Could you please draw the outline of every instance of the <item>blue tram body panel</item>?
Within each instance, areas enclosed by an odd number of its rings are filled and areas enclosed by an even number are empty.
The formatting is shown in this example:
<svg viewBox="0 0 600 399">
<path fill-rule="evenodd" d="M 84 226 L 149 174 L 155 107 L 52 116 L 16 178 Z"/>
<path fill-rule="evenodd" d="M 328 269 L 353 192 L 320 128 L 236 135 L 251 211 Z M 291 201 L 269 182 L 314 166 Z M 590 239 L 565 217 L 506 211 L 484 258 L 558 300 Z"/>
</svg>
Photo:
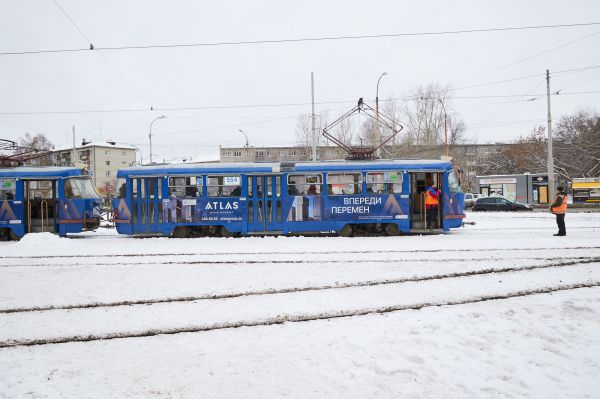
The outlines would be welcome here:
<svg viewBox="0 0 600 399">
<path fill-rule="evenodd" d="M 89 178 L 83 175 L 79 169 L 67 167 L 16 167 L 18 168 L 0 169 L 0 235 L 10 238 L 19 238 L 29 232 L 52 232 L 63 236 L 69 233 L 76 233 L 98 227 L 100 214 L 99 210 L 100 200 Z M 71 191 L 71 196 L 65 195 L 65 183 Z M 75 198 L 73 190 L 78 193 L 80 198 Z M 76 191 L 81 189 L 85 191 Z"/>
<path fill-rule="evenodd" d="M 426 213 L 420 210 L 424 193 L 424 185 L 427 179 L 436 181 L 442 192 L 439 219 L 436 229 L 445 231 L 461 226 L 464 215 L 464 195 L 448 181 L 453 178 L 451 162 L 435 160 L 391 160 L 360 162 L 345 161 L 285 163 L 240 163 L 236 164 L 216 163 L 188 165 L 160 165 L 122 169 L 117 176 L 122 184 L 120 197 L 112 200 L 118 233 L 133 235 L 170 235 L 180 226 L 195 231 L 212 231 L 223 226 L 229 233 L 254 234 L 280 234 L 338 232 L 347 225 L 362 226 L 397 225 L 397 231 L 403 233 L 418 232 Z M 314 179 L 313 189 L 318 186 L 317 192 L 292 193 L 292 186 L 299 185 L 297 177 L 304 178 L 304 186 L 309 186 L 309 179 Z M 344 187 L 345 184 L 356 186 L 354 194 L 327 192 L 328 188 Z M 334 179 L 341 175 L 352 175 L 359 180 L 352 183 L 334 184 Z M 384 187 L 386 192 L 370 190 L 369 184 Z M 371 174 L 388 180 L 368 182 Z M 231 191 L 230 183 L 236 184 L 236 191 Z"/>
</svg>

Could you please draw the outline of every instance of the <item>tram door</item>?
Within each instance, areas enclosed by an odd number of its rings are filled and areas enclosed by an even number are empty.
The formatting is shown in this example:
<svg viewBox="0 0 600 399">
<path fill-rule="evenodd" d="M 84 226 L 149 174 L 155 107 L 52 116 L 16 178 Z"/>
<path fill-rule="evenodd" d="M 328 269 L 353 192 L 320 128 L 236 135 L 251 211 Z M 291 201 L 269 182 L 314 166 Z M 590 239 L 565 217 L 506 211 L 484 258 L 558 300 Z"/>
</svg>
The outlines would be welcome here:
<svg viewBox="0 0 600 399">
<path fill-rule="evenodd" d="M 441 214 L 443 206 L 441 192 L 439 199 L 438 212 L 432 215 L 428 213 L 426 208 L 425 193 L 426 189 L 429 184 L 433 184 L 440 190 L 441 190 L 442 174 L 438 173 L 420 172 L 410 173 L 410 180 L 411 196 L 410 201 L 411 205 L 411 230 L 428 230 L 427 226 L 431 224 L 431 229 L 441 229 Z"/>
<path fill-rule="evenodd" d="M 158 225 L 162 222 L 162 181 L 160 177 L 146 177 L 142 178 L 136 178 L 132 179 L 132 201 L 133 215 L 132 222 L 134 225 L 134 232 L 155 233 L 159 231 Z"/>
<path fill-rule="evenodd" d="M 48 232 L 55 233 L 57 221 L 57 192 L 57 180 L 25 180 L 26 204 L 26 215 L 27 231 L 32 233 L 35 232 Z"/>
<path fill-rule="evenodd" d="M 281 190 L 281 175 L 251 175 L 247 177 L 248 196 L 247 219 L 247 232 L 278 232 L 282 230 Z"/>
</svg>

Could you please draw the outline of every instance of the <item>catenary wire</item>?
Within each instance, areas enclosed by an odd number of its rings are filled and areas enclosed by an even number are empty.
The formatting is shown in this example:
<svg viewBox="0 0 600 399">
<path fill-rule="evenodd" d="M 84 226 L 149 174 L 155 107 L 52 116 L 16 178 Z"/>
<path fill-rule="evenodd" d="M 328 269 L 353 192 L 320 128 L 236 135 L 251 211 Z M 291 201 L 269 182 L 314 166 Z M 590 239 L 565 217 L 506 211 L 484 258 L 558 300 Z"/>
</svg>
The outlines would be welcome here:
<svg viewBox="0 0 600 399">
<path fill-rule="evenodd" d="M 150 107 L 150 103 L 132 83 L 115 67 L 101 51 L 94 52 L 99 55 L 110 68 L 130 87 L 137 96 L 141 99 Z M 58 0 L 53 0 L 56 5 L 64 15 L 79 32 L 85 40 L 86 39 L 90 44 L 90 48 L 92 48 L 92 41 L 75 22 L 66 11 L 59 3 Z"/>
<path fill-rule="evenodd" d="M 80 52 L 94 50 L 119 51 L 126 50 L 178 48 L 203 47 L 247 45 L 274 44 L 305 42 L 369 39 L 403 37 L 432 36 L 478 33 L 514 31 L 526 30 L 583 27 L 600 25 L 600 22 L 586 22 L 582 23 L 546 25 L 518 26 L 493 28 L 468 29 L 441 31 L 433 31 L 411 32 L 384 34 L 345 36 L 310 37 L 304 38 L 276 39 L 272 39 L 245 41 L 191 43 L 187 43 L 156 45 L 139 45 L 103 47 L 97 46 L 93 46 L 93 48 L 78 48 L 64 49 L 0 52 L 0 56 L 53 53 L 70 52 Z"/>
</svg>

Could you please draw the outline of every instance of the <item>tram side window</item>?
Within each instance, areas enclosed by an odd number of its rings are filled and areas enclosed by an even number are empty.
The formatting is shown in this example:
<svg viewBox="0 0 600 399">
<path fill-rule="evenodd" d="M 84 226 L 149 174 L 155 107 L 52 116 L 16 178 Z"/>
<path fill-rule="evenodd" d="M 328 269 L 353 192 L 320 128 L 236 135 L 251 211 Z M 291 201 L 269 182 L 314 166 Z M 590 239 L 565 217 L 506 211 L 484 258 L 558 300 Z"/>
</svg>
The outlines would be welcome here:
<svg viewBox="0 0 600 399">
<path fill-rule="evenodd" d="M 13 200 L 15 199 L 16 191 L 16 183 L 15 179 L 0 179 L 0 200 Z"/>
<path fill-rule="evenodd" d="M 327 176 L 327 191 L 328 195 L 350 195 L 362 193 L 362 186 L 363 178 L 361 173 L 329 173 Z"/>
<path fill-rule="evenodd" d="M 119 199 L 123 199 L 126 198 L 126 180 L 123 178 L 119 178 L 117 179 L 118 197 Z"/>
<path fill-rule="evenodd" d="M 86 198 L 96 198 L 99 196 L 92 184 L 91 180 L 88 178 L 71 178 L 64 181 L 64 193 L 65 197 L 70 199 L 77 198 L 75 199 Z"/>
<path fill-rule="evenodd" d="M 321 191 L 323 178 L 321 174 L 289 174 L 288 177 L 288 195 L 321 195 Z"/>
<path fill-rule="evenodd" d="M 402 173 L 400 172 L 390 171 L 392 172 L 369 172 L 366 177 L 367 189 L 367 193 L 372 194 L 381 194 L 402 193 Z"/>
<path fill-rule="evenodd" d="M 169 177 L 169 195 L 173 197 L 198 197 L 202 196 L 203 192 L 203 180 L 202 176 L 179 176 L 177 177 Z"/>
<path fill-rule="evenodd" d="M 207 193 L 209 197 L 237 197 L 241 195 L 241 177 L 238 175 L 230 175 L 226 176 L 207 176 Z"/>
</svg>

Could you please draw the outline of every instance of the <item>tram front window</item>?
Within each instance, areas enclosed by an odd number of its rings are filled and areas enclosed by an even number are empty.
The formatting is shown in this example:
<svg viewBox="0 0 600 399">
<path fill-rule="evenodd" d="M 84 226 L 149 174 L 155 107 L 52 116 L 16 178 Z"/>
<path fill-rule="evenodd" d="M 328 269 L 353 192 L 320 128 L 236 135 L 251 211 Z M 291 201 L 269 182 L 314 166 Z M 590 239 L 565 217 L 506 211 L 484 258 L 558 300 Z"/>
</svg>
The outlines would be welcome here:
<svg viewBox="0 0 600 399">
<path fill-rule="evenodd" d="M 454 193 L 462 191 L 461 190 L 460 183 L 453 171 L 451 172 L 450 172 L 448 176 L 448 180 L 450 191 Z"/>
<path fill-rule="evenodd" d="M 13 200 L 15 199 L 16 189 L 15 179 L 0 179 L 0 200 Z"/>
<path fill-rule="evenodd" d="M 100 198 L 89 178 L 71 178 L 64 181 L 64 192 L 66 198 Z"/>
</svg>

